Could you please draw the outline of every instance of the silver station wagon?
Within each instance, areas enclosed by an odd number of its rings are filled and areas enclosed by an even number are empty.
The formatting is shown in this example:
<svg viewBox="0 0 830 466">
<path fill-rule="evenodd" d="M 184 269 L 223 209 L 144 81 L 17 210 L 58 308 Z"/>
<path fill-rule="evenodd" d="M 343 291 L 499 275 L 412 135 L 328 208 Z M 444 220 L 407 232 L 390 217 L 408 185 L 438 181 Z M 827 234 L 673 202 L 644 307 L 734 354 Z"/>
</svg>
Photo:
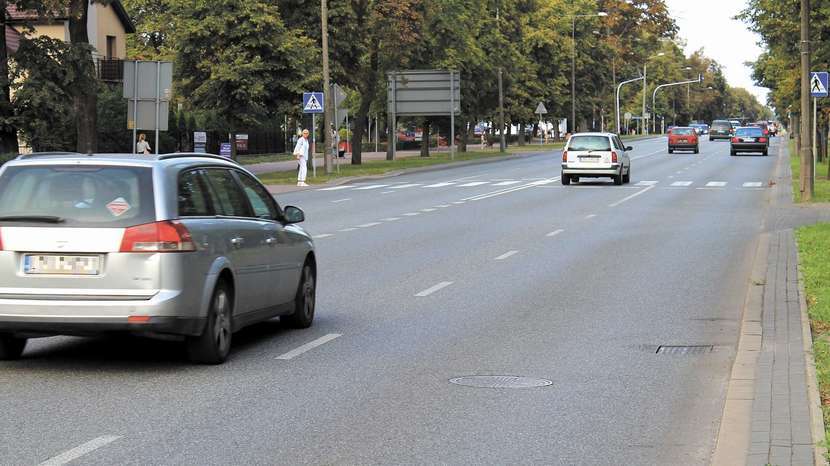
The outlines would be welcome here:
<svg viewBox="0 0 830 466">
<path fill-rule="evenodd" d="M 299 207 L 280 207 L 263 185 L 251 174 L 227 158 L 201 154 L 172 154 L 155 156 L 42 153 L 22 156 L 0 168 L 0 359 L 20 358 L 28 338 L 57 335 L 93 335 L 119 331 L 146 336 L 178 336 L 184 338 L 188 355 L 193 362 L 215 364 L 223 362 L 229 353 L 233 333 L 247 325 L 277 316 L 293 328 L 310 327 L 315 311 L 316 260 L 312 237 L 296 224 L 305 220 Z"/>
</svg>

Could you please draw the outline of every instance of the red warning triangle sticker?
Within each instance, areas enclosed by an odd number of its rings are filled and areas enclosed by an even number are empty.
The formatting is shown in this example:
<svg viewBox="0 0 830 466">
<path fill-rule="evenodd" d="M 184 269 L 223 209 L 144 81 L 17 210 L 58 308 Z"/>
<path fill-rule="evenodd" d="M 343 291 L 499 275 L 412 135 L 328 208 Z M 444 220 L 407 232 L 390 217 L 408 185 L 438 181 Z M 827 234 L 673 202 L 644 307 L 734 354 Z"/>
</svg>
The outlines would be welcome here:
<svg viewBox="0 0 830 466">
<path fill-rule="evenodd" d="M 111 213 L 114 217 L 119 217 L 129 210 L 131 207 L 129 203 L 123 198 L 119 197 L 106 205 L 107 208 Z"/>
</svg>

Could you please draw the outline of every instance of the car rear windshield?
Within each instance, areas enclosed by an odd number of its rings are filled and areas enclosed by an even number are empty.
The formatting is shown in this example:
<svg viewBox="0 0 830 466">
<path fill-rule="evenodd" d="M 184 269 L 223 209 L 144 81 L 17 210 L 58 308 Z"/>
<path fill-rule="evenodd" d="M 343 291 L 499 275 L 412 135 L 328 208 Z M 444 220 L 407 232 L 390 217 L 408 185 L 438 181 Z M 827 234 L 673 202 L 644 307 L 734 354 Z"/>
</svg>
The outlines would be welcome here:
<svg viewBox="0 0 830 466">
<path fill-rule="evenodd" d="M 763 133 L 762 129 L 757 127 L 743 127 L 736 130 L 736 136 L 743 137 L 762 137 Z"/>
<path fill-rule="evenodd" d="M 732 126 L 730 122 L 726 121 L 716 121 L 712 124 L 711 128 L 720 130 L 721 129 L 730 129 Z"/>
<path fill-rule="evenodd" d="M 572 151 L 610 151 L 611 149 L 609 137 L 603 136 L 573 136 L 568 145 L 568 149 Z"/>
<path fill-rule="evenodd" d="M 152 175 L 152 168 L 142 167 L 61 165 L 57 166 L 9 166 L 0 175 L 0 224 L 19 225 L 44 221 L 55 227 L 67 226 L 74 227 L 126 227 L 155 221 L 155 214 Z"/>
<path fill-rule="evenodd" d="M 675 128 L 671 130 L 672 134 L 679 135 L 690 135 L 694 134 L 694 132 L 693 128 Z"/>
</svg>

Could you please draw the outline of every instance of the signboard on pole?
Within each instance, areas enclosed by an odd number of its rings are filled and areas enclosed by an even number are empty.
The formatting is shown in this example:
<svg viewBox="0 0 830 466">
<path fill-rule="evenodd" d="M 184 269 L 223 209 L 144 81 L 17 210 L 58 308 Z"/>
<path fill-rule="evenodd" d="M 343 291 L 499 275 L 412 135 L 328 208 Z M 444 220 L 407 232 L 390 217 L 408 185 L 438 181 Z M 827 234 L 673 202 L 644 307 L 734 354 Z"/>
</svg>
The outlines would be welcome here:
<svg viewBox="0 0 830 466">
<path fill-rule="evenodd" d="M 811 97 L 816 98 L 823 98 L 828 97 L 828 89 L 830 86 L 828 72 L 811 72 L 810 79 L 810 89 Z"/>
<path fill-rule="evenodd" d="M 231 157 L 231 143 L 221 143 L 220 146 L 220 155 L 226 157 Z"/>
<path fill-rule="evenodd" d="M 541 119 L 541 115 L 546 114 L 548 113 L 546 109 L 546 108 L 542 102 L 540 102 L 537 107 L 534 113 L 540 115 L 540 119 Z"/>
<path fill-rule="evenodd" d="M 303 95 L 303 113 L 320 114 L 324 113 L 324 93 L 320 92 L 305 92 Z"/>
<path fill-rule="evenodd" d="M 248 142 L 249 138 L 248 134 L 241 133 L 236 135 L 236 143 L 237 151 L 248 152 Z"/>
<path fill-rule="evenodd" d="M 197 131 L 193 133 L 194 145 L 194 153 L 206 153 L 207 133 L 201 131 Z"/>
<path fill-rule="evenodd" d="M 150 61 L 124 61 L 123 98 L 128 99 L 127 128 L 133 130 L 133 145 L 136 140 L 136 134 L 138 130 L 149 130 L 155 132 L 155 150 L 158 155 L 159 148 L 158 135 L 159 131 L 168 131 L 169 102 L 172 96 L 172 86 L 173 66 L 172 62 Z"/>
</svg>

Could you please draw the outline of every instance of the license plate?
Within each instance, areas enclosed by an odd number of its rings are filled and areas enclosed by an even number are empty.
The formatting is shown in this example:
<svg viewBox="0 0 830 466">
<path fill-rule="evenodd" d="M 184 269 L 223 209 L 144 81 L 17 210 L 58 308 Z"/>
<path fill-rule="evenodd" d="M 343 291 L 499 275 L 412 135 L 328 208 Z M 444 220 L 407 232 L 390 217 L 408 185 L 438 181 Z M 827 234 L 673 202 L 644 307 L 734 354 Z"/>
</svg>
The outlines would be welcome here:
<svg viewBox="0 0 830 466">
<path fill-rule="evenodd" d="M 587 163 L 595 163 L 599 161 L 601 157 L 597 156 L 580 156 L 579 158 L 580 162 Z"/>
<path fill-rule="evenodd" d="M 745 137 L 744 142 L 755 142 L 755 138 L 746 138 Z"/>
<path fill-rule="evenodd" d="M 101 256 L 78 256 L 56 255 L 24 255 L 24 273 L 29 274 L 79 275 L 99 275 Z"/>
<path fill-rule="evenodd" d="M 679 139 L 678 142 L 681 143 L 685 143 L 688 141 L 685 139 Z"/>
</svg>

